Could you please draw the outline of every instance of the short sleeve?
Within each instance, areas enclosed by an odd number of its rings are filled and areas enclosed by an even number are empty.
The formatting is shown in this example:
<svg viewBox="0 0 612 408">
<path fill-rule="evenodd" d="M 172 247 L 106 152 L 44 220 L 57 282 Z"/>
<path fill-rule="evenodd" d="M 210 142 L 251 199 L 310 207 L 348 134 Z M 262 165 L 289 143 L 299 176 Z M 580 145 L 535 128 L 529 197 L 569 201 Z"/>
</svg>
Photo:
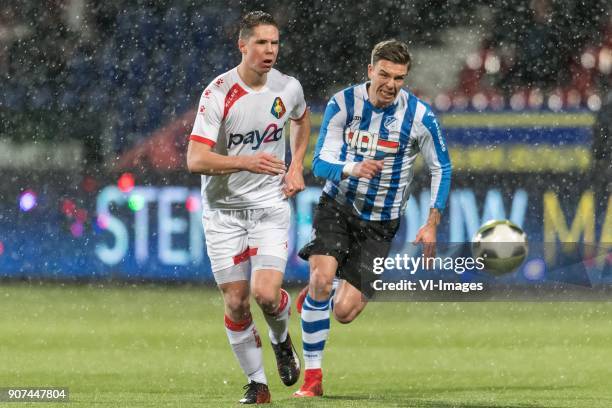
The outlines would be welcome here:
<svg viewBox="0 0 612 408">
<path fill-rule="evenodd" d="M 295 80 L 293 81 L 294 103 L 294 107 L 290 114 L 290 118 L 294 120 L 298 120 L 302 118 L 305 114 L 307 105 L 306 104 L 302 87 L 299 81 Z"/>
<path fill-rule="evenodd" d="M 222 104 L 220 97 L 219 92 L 215 91 L 208 87 L 203 92 L 199 104 L 193 128 L 190 136 L 190 140 L 210 145 L 212 148 L 216 144 L 222 120 L 222 114 L 221 110 Z"/>
</svg>

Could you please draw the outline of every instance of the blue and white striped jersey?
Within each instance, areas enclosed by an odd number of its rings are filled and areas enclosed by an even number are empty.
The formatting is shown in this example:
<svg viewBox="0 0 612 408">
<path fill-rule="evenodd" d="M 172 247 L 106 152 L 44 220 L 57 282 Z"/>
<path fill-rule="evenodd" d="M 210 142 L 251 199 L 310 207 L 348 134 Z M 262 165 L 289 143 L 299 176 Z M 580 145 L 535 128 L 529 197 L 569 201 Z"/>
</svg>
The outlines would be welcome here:
<svg viewBox="0 0 612 408">
<path fill-rule="evenodd" d="M 447 146 L 436 118 L 430 107 L 412 94 L 402 89 L 393 104 L 384 109 L 377 108 L 368 101 L 367 82 L 344 90 L 334 95 L 326 107 L 313 160 L 313 171 L 316 176 L 328 179 L 323 191 L 338 202 L 350 206 L 362 219 L 375 221 L 397 219 L 403 211 L 410 193 L 413 176 L 413 165 L 420 151 L 431 173 L 431 207 L 443 210 L 449 193 L 452 170 Z M 342 170 L 345 164 L 365 159 L 384 160 L 384 169 L 371 180 L 350 176 L 343 179 Z"/>
</svg>

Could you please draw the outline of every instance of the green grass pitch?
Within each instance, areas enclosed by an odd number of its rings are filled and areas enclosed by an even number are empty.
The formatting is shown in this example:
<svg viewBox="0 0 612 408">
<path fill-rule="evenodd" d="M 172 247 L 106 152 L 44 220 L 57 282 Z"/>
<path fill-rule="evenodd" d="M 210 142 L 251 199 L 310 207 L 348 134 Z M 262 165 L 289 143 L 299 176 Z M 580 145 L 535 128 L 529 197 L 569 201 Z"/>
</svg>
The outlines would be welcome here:
<svg viewBox="0 0 612 408">
<path fill-rule="evenodd" d="M 324 360 L 324 384 L 326 397 L 314 400 L 293 400 L 290 395 L 297 387 L 285 388 L 278 378 L 269 342 L 264 341 L 265 365 L 272 393 L 273 406 L 443 407 L 612 407 L 612 303 L 372 303 L 356 321 L 347 326 L 333 322 Z M 67 386 L 70 391 L 70 407 L 173 407 L 236 406 L 246 382 L 228 346 L 223 324 L 221 299 L 216 290 L 202 287 L 110 287 L 4 284 L 0 289 L 0 387 L 21 386 Z M 298 315 L 293 311 L 291 334 L 301 349 Z M 265 322 L 257 308 L 255 316 L 263 340 L 267 340 Z M 18 403 L 9 407 L 58 407 L 64 404 Z"/>
</svg>

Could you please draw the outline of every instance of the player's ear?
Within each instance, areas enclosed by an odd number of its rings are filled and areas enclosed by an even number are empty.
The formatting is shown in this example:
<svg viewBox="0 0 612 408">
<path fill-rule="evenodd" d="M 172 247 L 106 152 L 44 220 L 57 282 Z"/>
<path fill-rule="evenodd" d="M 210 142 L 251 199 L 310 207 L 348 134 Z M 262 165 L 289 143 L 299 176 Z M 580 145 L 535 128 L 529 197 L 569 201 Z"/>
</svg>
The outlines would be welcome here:
<svg viewBox="0 0 612 408">
<path fill-rule="evenodd" d="M 239 38 L 238 41 L 238 47 L 241 53 L 244 54 L 246 53 L 246 40 L 241 38 Z"/>
<path fill-rule="evenodd" d="M 368 78 L 371 80 L 373 76 L 374 70 L 374 68 L 372 64 L 368 64 Z"/>
</svg>

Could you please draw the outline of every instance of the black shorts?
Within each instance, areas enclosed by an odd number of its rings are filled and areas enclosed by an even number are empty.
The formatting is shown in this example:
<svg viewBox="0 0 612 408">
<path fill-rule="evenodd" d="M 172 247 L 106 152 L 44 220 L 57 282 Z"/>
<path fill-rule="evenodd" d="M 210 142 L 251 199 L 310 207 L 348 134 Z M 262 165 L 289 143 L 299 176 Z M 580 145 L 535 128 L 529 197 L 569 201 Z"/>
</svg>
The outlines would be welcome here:
<svg viewBox="0 0 612 408">
<path fill-rule="evenodd" d="M 369 221 L 361 219 L 346 206 L 338 203 L 327 195 L 323 193 L 315 210 L 313 224 L 313 239 L 299 251 L 299 256 L 306 261 L 312 255 L 324 255 L 333 256 L 337 261 L 339 266 L 336 274 L 339 278 L 344 279 L 361 291 L 367 297 L 371 297 L 372 291 L 370 283 L 378 277 L 373 272 L 374 258 L 387 257 L 394 237 L 399 227 L 399 219 L 384 221 Z"/>
</svg>

